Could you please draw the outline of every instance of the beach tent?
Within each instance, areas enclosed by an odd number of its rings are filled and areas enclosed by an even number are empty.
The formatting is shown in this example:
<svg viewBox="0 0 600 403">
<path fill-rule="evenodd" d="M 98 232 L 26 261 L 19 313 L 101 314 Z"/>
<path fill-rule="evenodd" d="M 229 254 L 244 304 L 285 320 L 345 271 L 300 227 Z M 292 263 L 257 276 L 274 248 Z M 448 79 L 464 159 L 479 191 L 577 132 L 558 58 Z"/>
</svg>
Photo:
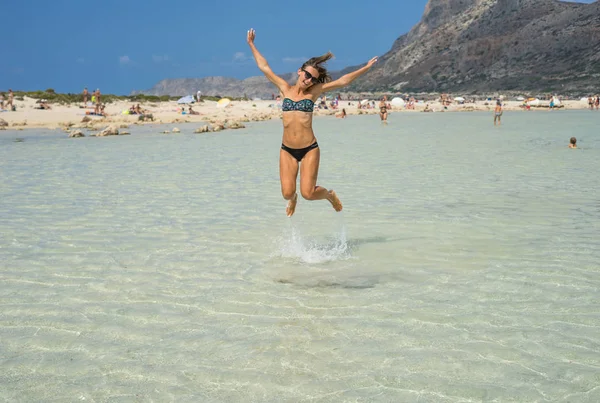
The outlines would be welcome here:
<svg viewBox="0 0 600 403">
<path fill-rule="evenodd" d="M 391 101 L 391 105 L 393 106 L 402 107 L 405 105 L 405 100 L 399 97 L 394 97 Z"/>
<path fill-rule="evenodd" d="M 176 102 L 179 104 L 187 104 L 194 103 L 195 101 L 193 96 L 192 95 L 188 95 L 181 98 Z"/>
<path fill-rule="evenodd" d="M 219 108 L 223 108 L 229 105 L 231 101 L 230 99 L 226 98 L 221 98 L 217 103 L 217 107 Z"/>
</svg>

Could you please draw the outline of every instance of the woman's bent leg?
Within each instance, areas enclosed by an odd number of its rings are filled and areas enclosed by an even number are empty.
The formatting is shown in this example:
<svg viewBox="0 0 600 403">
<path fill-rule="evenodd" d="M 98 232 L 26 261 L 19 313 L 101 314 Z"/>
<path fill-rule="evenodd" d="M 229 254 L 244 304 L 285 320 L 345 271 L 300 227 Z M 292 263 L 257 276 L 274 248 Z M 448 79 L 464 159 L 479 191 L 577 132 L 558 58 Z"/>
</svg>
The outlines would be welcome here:
<svg viewBox="0 0 600 403">
<path fill-rule="evenodd" d="M 332 205 L 336 211 L 342 211 L 342 204 L 333 190 L 329 191 L 325 188 L 316 184 L 318 175 L 318 171 L 320 160 L 320 148 L 315 148 L 307 153 L 303 159 L 300 168 L 300 172 L 301 178 L 300 183 L 302 197 L 308 200 L 318 200 L 327 199 Z"/>
</svg>

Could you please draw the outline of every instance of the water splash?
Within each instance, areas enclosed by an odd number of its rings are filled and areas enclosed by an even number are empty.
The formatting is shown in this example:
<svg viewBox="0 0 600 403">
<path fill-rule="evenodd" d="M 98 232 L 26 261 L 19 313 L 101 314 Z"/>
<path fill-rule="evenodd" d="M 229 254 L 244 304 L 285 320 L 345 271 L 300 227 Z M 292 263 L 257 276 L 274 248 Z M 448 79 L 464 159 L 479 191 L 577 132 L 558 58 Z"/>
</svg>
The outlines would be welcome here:
<svg viewBox="0 0 600 403">
<path fill-rule="evenodd" d="M 299 229 L 290 220 L 290 225 L 284 234 L 275 241 L 276 252 L 272 255 L 281 257 L 294 259 L 304 263 L 316 264 L 349 259 L 351 257 L 350 252 L 350 248 L 348 244 L 345 225 L 341 222 L 339 229 L 331 238 L 324 241 L 309 238 L 303 235 Z"/>
</svg>

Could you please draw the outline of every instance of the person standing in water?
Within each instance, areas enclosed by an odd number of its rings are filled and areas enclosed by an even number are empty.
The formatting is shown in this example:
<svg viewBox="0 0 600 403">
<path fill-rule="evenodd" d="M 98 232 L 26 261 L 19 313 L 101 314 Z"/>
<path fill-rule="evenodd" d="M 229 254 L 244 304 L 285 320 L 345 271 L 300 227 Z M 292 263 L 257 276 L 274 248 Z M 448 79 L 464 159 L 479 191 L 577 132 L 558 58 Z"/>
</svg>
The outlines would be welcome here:
<svg viewBox="0 0 600 403">
<path fill-rule="evenodd" d="M 569 146 L 567 147 L 572 148 L 574 149 L 577 148 L 577 144 L 576 143 L 577 141 L 575 137 L 571 137 L 570 140 Z"/>
<path fill-rule="evenodd" d="M 387 123 L 387 114 L 388 116 L 387 107 L 387 101 L 386 97 L 382 97 L 380 101 L 379 106 L 380 111 L 379 113 L 382 123 Z"/>
<path fill-rule="evenodd" d="M 494 125 L 501 125 L 501 117 L 503 112 L 502 109 L 502 105 L 500 100 L 497 100 L 494 114 Z"/>
<path fill-rule="evenodd" d="M 336 193 L 316 184 L 320 160 L 320 150 L 312 128 L 312 123 L 314 104 L 321 94 L 343 88 L 370 69 L 377 60 L 377 57 L 372 58 L 365 66 L 343 76 L 336 80 L 332 80 L 323 64 L 334 56 L 331 52 L 307 60 L 297 71 L 297 79 L 295 84 L 291 85 L 272 71 L 267 61 L 257 49 L 254 43 L 256 35 L 254 28 L 247 31 L 247 41 L 257 65 L 261 71 L 279 90 L 284 98 L 282 103 L 283 119 L 283 138 L 280 153 L 280 179 L 283 198 L 288 201 L 286 212 L 288 218 L 294 214 L 297 202 L 296 184 L 299 171 L 300 171 L 300 192 L 305 200 L 320 200 L 327 199 L 336 211 L 342 211 L 342 204 Z"/>
</svg>

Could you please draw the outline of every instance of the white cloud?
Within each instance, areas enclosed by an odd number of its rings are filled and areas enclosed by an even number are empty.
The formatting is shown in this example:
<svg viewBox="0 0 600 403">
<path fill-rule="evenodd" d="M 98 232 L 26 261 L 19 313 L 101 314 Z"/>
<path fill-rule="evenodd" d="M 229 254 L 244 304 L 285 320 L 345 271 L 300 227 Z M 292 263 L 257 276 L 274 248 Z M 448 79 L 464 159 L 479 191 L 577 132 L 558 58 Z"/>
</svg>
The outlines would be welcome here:
<svg viewBox="0 0 600 403">
<path fill-rule="evenodd" d="M 281 60 L 285 63 L 303 63 L 309 59 L 305 57 L 285 57 Z"/>
<path fill-rule="evenodd" d="M 124 55 L 119 57 L 119 63 L 122 65 L 130 64 L 133 61 L 128 57 L 130 56 Z"/>
<path fill-rule="evenodd" d="M 152 55 L 152 58 L 155 63 L 159 63 L 169 61 L 170 59 L 168 55 Z"/>
<path fill-rule="evenodd" d="M 236 52 L 233 56 L 233 61 L 236 62 L 242 62 L 247 60 L 247 57 L 245 53 L 243 52 Z"/>
</svg>

